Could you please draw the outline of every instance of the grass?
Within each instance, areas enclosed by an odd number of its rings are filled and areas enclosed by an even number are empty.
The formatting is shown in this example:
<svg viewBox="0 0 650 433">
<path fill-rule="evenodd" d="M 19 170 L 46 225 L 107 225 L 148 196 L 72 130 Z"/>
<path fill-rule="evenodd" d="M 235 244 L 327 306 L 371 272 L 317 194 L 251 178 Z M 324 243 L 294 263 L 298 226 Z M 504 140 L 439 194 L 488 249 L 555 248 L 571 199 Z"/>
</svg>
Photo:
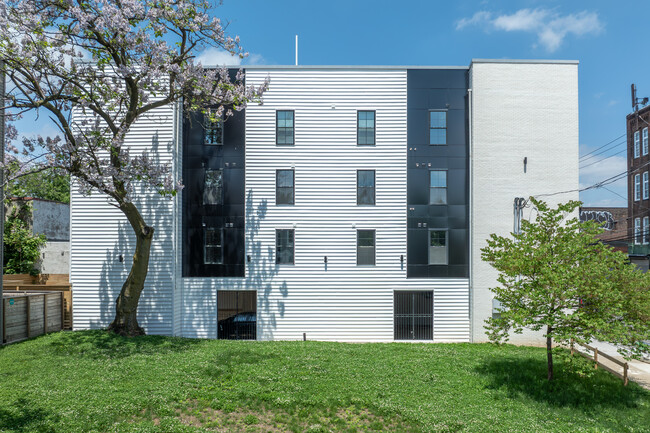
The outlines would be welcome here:
<svg viewBox="0 0 650 433">
<path fill-rule="evenodd" d="M 482 344 L 350 344 L 315 342 L 260 342 L 195 340 L 151 336 L 127 339 L 99 331 L 52 334 L 0 348 L 0 432 L 311 432 L 370 432 L 374 431 L 441 432 L 650 432 L 650 393 L 633 384 L 624 388 L 620 380 L 602 371 L 585 377 L 569 370 L 563 361 L 557 360 L 555 383 L 547 384 L 544 349 Z"/>
</svg>

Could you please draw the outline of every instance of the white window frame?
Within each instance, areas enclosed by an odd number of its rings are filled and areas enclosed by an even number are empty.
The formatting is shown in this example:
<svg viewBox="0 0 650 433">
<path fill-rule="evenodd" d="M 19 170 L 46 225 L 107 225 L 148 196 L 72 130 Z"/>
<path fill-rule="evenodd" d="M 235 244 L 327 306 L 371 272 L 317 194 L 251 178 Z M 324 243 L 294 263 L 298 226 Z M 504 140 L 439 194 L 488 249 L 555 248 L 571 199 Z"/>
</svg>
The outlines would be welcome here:
<svg viewBox="0 0 650 433">
<path fill-rule="evenodd" d="M 648 155 L 649 148 L 648 143 L 648 127 L 644 127 L 642 131 L 642 155 Z"/>
<path fill-rule="evenodd" d="M 634 177 L 634 201 L 639 201 L 641 198 L 641 175 L 637 173 Z"/>
<path fill-rule="evenodd" d="M 646 246 L 649 242 L 650 219 L 650 217 L 646 216 L 647 217 L 643 217 L 642 234 L 642 243 Z"/>
<path fill-rule="evenodd" d="M 638 131 L 637 130 L 634 134 L 634 158 L 638 158 L 640 155 L 640 132 Z"/>
<path fill-rule="evenodd" d="M 639 218 L 635 218 L 634 223 L 634 243 L 639 246 L 641 239 L 641 219 Z"/>
<path fill-rule="evenodd" d="M 644 200 L 650 198 L 650 194 L 649 187 L 650 186 L 649 181 L 649 172 L 647 171 L 643 173 L 642 196 Z"/>
</svg>

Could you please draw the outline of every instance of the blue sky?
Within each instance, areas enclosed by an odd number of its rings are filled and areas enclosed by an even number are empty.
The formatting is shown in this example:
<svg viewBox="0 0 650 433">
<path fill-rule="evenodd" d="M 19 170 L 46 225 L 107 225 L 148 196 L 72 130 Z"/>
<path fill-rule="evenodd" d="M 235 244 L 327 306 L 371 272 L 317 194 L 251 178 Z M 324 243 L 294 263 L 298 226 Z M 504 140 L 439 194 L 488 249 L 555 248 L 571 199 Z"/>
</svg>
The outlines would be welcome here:
<svg viewBox="0 0 650 433">
<path fill-rule="evenodd" d="M 331 0 L 327 1 L 299 0 L 225 0 L 215 14 L 229 21 L 229 31 L 240 36 L 244 47 L 251 55 L 244 63 L 269 64 L 294 64 L 294 35 L 299 34 L 299 64 L 324 65 L 468 65 L 472 58 L 579 59 L 580 136 L 581 156 L 625 133 L 625 117 L 630 111 L 630 83 L 636 83 L 640 96 L 650 96 L 650 57 L 644 54 L 647 37 L 646 23 L 650 13 L 650 1 L 613 2 L 609 1 L 438 1 Z M 585 159 L 581 164 L 580 180 L 582 188 L 626 170 L 625 139 L 620 139 L 604 149 L 605 153 Z M 626 185 L 624 180 L 599 189 L 580 193 L 585 205 L 626 206 Z M 54 130 L 43 122 L 35 123 L 28 119 L 19 125 L 23 132 L 50 133 Z M 221 62 L 232 60 L 211 51 L 203 56 Z"/>
</svg>

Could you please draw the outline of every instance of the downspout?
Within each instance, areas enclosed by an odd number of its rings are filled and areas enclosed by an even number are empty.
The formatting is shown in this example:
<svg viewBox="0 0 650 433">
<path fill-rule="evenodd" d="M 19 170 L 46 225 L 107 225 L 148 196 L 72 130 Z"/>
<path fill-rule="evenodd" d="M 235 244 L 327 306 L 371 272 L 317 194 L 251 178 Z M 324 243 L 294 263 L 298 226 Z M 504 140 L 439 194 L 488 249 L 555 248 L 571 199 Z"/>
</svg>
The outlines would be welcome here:
<svg viewBox="0 0 650 433">
<path fill-rule="evenodd" d="M 469 180 L 468 184 L 469 206 L 469 234 L 468 238 L 469 248 L 469 310 L 470 332 L 470 342 L 474 343 L 474 325 L 473 320 L 474 312 L 473 283 L 474 279 L 473 276 L 474 272 L 473 265 L 473 226 L 474 222 L 473 201 L 473 151 L 473 138 L 472 134 L 473 126 L 472 122 L 473 96 L 473 92 L 470 80 L 470 87 L 468 90 L 468 141 L 469 151 L 468 162 Z M 470 79 L 471 77 L 471 68 L 470 70 Z"/>
</svg>

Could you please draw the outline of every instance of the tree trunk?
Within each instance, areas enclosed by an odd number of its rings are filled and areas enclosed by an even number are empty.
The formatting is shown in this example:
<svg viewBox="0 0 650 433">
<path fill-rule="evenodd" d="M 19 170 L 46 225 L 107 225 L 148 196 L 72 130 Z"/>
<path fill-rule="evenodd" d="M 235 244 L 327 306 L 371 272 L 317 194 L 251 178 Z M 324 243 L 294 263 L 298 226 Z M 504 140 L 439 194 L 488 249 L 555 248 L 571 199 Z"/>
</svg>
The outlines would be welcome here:
<svg viewBox="0 0 650 433">
<path fill-rule="evenodd" d="M 551 330 L 550 325 L 547 329 L 547 351 L 548 373 L 548 380 L 551 381 L 553 380 L 553 368 L 552 347 L 552 343 Z"/>
<path fill-rule="evenodd" d="M 139 325 L 137 321 L 137 310 L 138 304 L 148 271 L 150 251 L 154 233 L 154 229 L 146 224 L 136 207 L 131 203 L 125 203 L 119 207 L 127 217 L 136 235 L 136 246 L 131 269 L 127 278 L 116 301 L 116 315 L 108 330 L 117 334 L 125 336 L 136 336 L 145 334 L 144 330 Z"/>
</svg>

